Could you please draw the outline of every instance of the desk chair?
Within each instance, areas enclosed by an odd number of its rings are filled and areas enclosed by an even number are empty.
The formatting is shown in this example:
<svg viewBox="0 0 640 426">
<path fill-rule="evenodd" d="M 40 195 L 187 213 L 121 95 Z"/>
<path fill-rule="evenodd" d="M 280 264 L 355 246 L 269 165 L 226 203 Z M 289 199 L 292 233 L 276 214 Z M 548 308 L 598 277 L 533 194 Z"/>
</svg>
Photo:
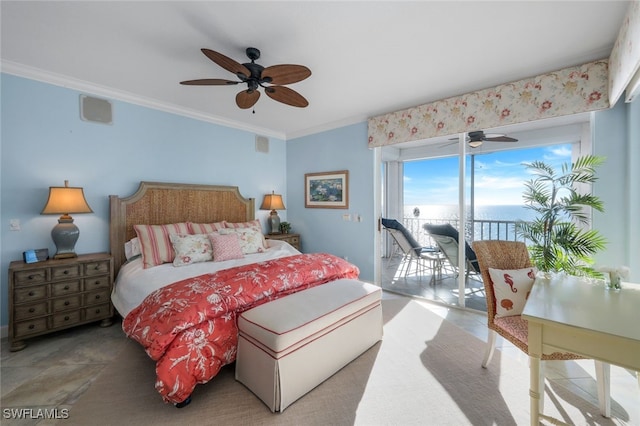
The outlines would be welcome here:
<svg viewBox="0 0 640 426">
<path fill-rule="evenodd" d="M 473 248 L 477 256 L 480 271 L 485 289 L 487 308 L 488 344 L 487 344 L 482 367 L 486 368 L 491 360 L 495 349 L 496 335 L 498 334 L 528 355 L 528 322 L 519 315 L 497 317 L 496 295 L 489 268 L 504 270 L 515 270 L 533 267 L 532 266 L 527 248 L 523 242 L 492 240 L 473 241 Z M 610 372 L 609 365 L 595 360 L 596 372 L 596 378 L 598 385 L 598 393 L 601 414 L 606 417 L 610 417 Z M 544 363 L 548 360 L 575 360 L 584 358 L 576 354 L 563 352 L 556 352 L 542 355 L 540 366 L 540 383 L 544 384 Z M 539 412 L 543 412 L 544 398 L 541 394 Z M 544 392 L 544 385 L 541 390 Z"/>
</svg>

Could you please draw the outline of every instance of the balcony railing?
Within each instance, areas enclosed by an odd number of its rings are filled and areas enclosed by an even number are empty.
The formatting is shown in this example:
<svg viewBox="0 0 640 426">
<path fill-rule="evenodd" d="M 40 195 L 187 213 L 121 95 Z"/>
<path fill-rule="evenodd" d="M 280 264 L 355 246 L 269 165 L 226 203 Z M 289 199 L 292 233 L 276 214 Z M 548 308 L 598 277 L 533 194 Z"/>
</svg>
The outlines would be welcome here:
<svg viewBox="0 0 640 426">
<path fill-rule="evenodd" d="M 522 241 L 524 240 L 516 234 L 516 221 L 502 220 L 491 220 L 479 219 L 481 220 L 466 221 L 465 238 L 469 243 L 475 240 L 497 240 Z M 408 217 L 404 217 L 403 222 L 405 226 L 412 234 L 422 246 L 434 246 L 435 244 L 426 232 L 422 226 L 426 223 L 439 224 L 450 223 L 454 228 L 459 229 L 459 219 L 435 219 Z"/>
</svg>

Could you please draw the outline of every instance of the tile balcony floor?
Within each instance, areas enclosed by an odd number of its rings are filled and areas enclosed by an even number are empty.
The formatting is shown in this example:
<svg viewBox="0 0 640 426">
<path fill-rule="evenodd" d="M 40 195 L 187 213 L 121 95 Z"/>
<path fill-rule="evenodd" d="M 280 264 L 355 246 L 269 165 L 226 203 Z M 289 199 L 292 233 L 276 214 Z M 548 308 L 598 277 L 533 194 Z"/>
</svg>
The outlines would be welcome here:
<svg viewBox="0 0 640 426">
<path fill-rule="evenodd" d="M 435 278 L 432 265 L 427 264 L 423 266 L 422 273 L 416 271 L 415 261 L 409 265 L 399 256 L 382 259 L 382 288 L 387 291 L 412 297 L 416 297 L 452 306 L 459 306 L 458 301 L 459 292 L 457 276 L 444 261 L 441 273 L 435 270 Z M 468 278 L 465 290 L 465 308 L 471 309 L 485 313 L 487 308 L 483 284 L 480 275 L 472 275 Z"/>
</svg>

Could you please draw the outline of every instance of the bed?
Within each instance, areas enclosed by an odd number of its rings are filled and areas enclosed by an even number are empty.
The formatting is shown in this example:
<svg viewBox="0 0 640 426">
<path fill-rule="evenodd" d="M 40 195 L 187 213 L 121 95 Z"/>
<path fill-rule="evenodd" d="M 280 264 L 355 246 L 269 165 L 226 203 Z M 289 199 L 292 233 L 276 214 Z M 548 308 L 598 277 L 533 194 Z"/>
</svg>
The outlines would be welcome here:
<svg viewBox="0 0 640 426">
<path fill-rule="evenodd" d="M 136 192 L 128 197 L 110 196 L 110 247 L 116 274 L 112 300 L 117 311 L 123 318 L 122 326 L 127 336 L 139 342 L 156 364 L 156 388 L 164 401 L 180 407 L 189 403 L 195 386 L 212 380 L 222 367 L 235 361 L 238 334 L 236 316 L 248 309 L 289 294 L 342 278 L 358 278 L 359 272 L 357 267 L 342 259 L 326 253 L 302 254 L 284 241 L 263 239 L 261 224 L 255 220 L 255 201 L 242 196 L 238 187 L 230 186 L 141 182 Z"/>
</svg>

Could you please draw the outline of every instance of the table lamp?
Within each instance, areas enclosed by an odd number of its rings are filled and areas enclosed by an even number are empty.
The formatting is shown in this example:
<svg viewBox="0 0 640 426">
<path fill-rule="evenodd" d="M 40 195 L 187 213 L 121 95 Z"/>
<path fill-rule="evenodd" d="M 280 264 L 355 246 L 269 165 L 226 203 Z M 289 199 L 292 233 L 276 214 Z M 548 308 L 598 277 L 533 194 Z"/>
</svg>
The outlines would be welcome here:
<svg viewBox="0 0 640 426">
<path fill-rule="evenodd" d="M 270 226 L 270 234 L 281 234 L 280 225 L 280 219 L 278 215 L 276 210 L 286 210 L 282 200 L 282 195 L 276 194 L 272 190 L 272 194 L 265 195 L 263 202 L 260 209 L 263 210 L 271 210 L 268 222 Z"/>
<path fill-rule="evenodd" d="M 73 223 L 73 219 L 69 214 L 89 213 L 93 213 L 86 200 L 83 192 L 83 188 L 77 187 L 69 187 L 67 179 L 65 181 L 65 187 L 50 187 L 48 199 L 46 205 L 40 214 L 61 214 L 57 224 L 52 230 L 51 235 L 57 249 L 54 259 L 69 258 L 77 257 L 74 248 L 79 236 L 79 228 Z"/>
</svg>

